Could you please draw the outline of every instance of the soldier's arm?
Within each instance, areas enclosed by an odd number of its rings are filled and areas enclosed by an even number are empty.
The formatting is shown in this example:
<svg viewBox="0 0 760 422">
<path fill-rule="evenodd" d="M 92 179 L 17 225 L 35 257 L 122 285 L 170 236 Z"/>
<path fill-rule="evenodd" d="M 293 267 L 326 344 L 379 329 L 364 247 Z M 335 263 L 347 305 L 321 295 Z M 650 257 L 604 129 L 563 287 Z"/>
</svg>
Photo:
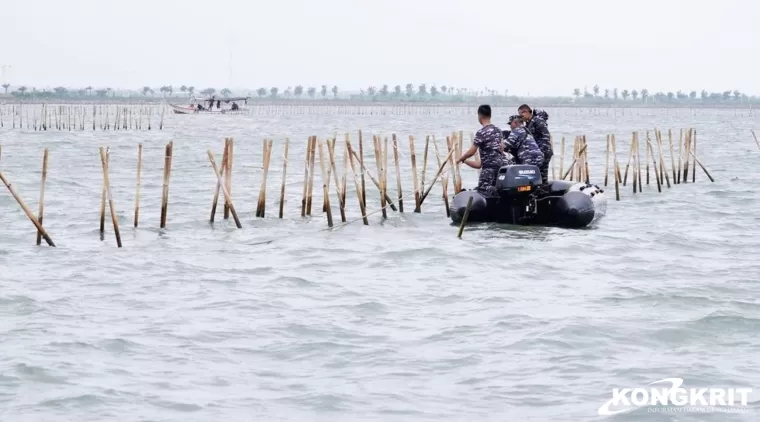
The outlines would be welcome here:
<svg viewBox="0 0 760 422">
<path fill-rule="evenodd" d="M 515 131 L 512 131 L 507 137 L 504 142 L 504 151 L 511 151 L 517 144 L 518 138 L 517 140 L 517 135 Z"/>
<path fill-rule="evenodd" d="M 535 132 L 534 137 L 539 138 L 535 141 L 543 141 L 548 144 L 550 139 L 550 135 L 549 132 L 548 127 L 545 121 L 541 119 L 536 119 L 535 128 Z"/>
</svg>

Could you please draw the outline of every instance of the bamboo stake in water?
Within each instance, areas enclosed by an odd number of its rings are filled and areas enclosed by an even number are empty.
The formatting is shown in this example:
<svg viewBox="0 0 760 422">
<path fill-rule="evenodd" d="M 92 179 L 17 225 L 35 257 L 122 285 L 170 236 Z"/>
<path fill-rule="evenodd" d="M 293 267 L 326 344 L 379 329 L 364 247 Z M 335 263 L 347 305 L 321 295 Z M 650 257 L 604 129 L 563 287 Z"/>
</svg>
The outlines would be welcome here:
<svg viewBox="0 0 760 422">
<path fill-rule="evenodd" d="M 755 141 L 759 149 L 760 149 L 760 142 L 754 131 L 755 130 L 751 130 L 751 134 L 752 134 Z"/>
<path fill-rule="evenodd" d="M 366 170 L 365 171 L 363 148 L 363 138 L 362 131 L 359 131 L 359 162 L 361 170 L 361 187 L 362 199 L 365 209 L 366 207 L 366 193 L 365 178 L 364 174 Z"/>
<path fill-rule="evenodd" d="M 256 216 L 263 218 L 265 217 L 266 193 L 266 184 L 268 173 L 272 148 L 273 140 L 265 140 L 265 151 L 263 157 L 263 173 L 258 202 L 258 208 L 257 206 Z"/>
<path fill-rule="evenodd" d="M 378 181 L 369 171 L 366 167 L 361 167 L 362 174 L 366 174 L 377 188 L 382 193 L 381 187 Z M 386 194 L 385 198 L 389 205 L 392 210 L 396 211 L 397 209 L 393 203 L 392 199 Z M 356 151 L 352 150 L 352 154 L 355 159 L 360 162 L 360 157 L 356 153 Z"/>
<path fill-rule="evenodd" d="M 645 163 L 646 179 L 646 184 L 649 185 L 650 183 L 649 162 L 650 158 L 650 149 L 651 151 L 650 142 L 649 132 L 647 129 L 646 134 L 646 141 L 647 145 L 645 147 Z M 656 168 L 652 170 L 656 171 Z"/>
<path fill-rule="evenodd" d="M 421 191 L 424 191 L 425 187 L 425 178 L 427 166 L 428 154 L 430 139 L 430 135 L 426 136 L 424 152 L 423 161 L 423 165 L 421 177 L 420 187 Z"/>
<path fill-rule="evenodd" d="M 312 204 L 313 200 L 313 188 L 315 173 L 315 166 L 316 152 L 317 138 L 315 135 L 310 146 L 309 171 L 309 177 L 307 193 L 306 211 L 306 215 L 311 215 Z"/>
<path fill-rule="evenodd" d="M 590 185 L 590 174 L 588 162 L 588 151 L 587 148 L 584 152 L 583 162 L 584 166 L 585 183 Z M 584 147 L 588 145 L 586 140 L 586 136 L 584 134 L 583 137 L 583 141 Z"/>
<path fill-rule="evenodd" d="M 322 142 L 319 142 L 319 148 L 320 164 L 322 180 L 323 194 L 328 225 L 328 227 L 333 227 L 333 222 L 331 208 L 329 198 L 329 176 L 326 172 L 325 167 L 325 160 L 323 144 Z"/>
<path fill-rule="evenodd" d="M 110 188 L 110 184 L 108 168 L 109 168 L 108 159 L 107 155 L 103 147 L 100 147 L 100 153 L 103 170 L 104 183 L 105 185 L 108 199 L 110 212 L 112 218 L 112 222 L 117 243 L 117 247 L 121 248 L 122 246 L 114 202 Z"/>
<path fill-rule="evenodd" d="M 710 180 L 712 182 L 714 182 L 714 180 L 707 170 L 701 162 L 701 161 L 696 158 L 696 156 L 693 151 L 689 151 L 689 152 L 694 158 L 694 159 L 696 162 L 703 170 Z"/>
<path fill-rule="evenodd" d="M 691 151 L 693 152 L 692 155 L 694 159 L 692 163 L 692 183 L 695 183 L 696 171 L 695 172 L 696 166 L 696 150 L 697 136 L 697 132 L 695 128 L 693 131 L 693 142 Z"/>
<path fill-rule="evenodd" d="M 138 227 L 139 211 L 140 194 L 141 184 L 141 176 L 142 154 L 142 146 L 141 142 L 138 146 L 138 156 L 137 173 L 136 192 L 135 201 L 134 224 L 135 229 Z"/>
<path fill-rule="evenodd" d="M 623 177 L 623 181 L 622 185 L 626 187 L 629 169 L 629 168 L 634 157 L 635 137 L 635 133 L 632 134 L 632 135 L 627 162 L 625 167 L 625 171 Z"/>
<path fill-rule="evenodd" d="M 388 177 L 388 153 L 387 155 L 388 147 L 388 140 L 387 135 L 384 139 L 384 142 L 381 148 L 382 150 L 382 166 L 383 170 L 381 183 L 382 187 L 381 197 L 382 199 L 381 203 L 383 207 L 383 214 L 385 217 L 385 210 L 387 207 L 387 203 L 386 198 L 388 197 L 387 193 Z"/>
<path fill-rule="evenodd" d="M 647 131 L 647 157 L 651 155 L 653 170 L 655 177 L 658 190 L 659 194 L 662 192 L 661 187 L 661 182 L 659 177 L 659 173 L 657 170 L 657 164 L 656 159 L 649 135 Z"/>
<path fill-rule="evenodd" d="M 563 173 L 564 167 L 564 158 L 566 151 L 565 143 L 565 139 L 564 135 L 561 139 L 561 152 L 559 168 L 559 174 L 562 175 Z"/>
<path fill-rule="evenodd" d="M 377 170 L 377 174 L 379 181 L 379 185 L 381 210 L 383 219 L 387 219 L 387 213 L 385 207 L 385 202 L 383 184 L 383 166 L 381 162 L 382 158 L 380 141 L 377 135 L 373 135 L 373 145 Z"/>
<path fill-rule="evenodd" d="M 167 145 L 165 151 L 165 163 L 163 183 L 163 191 L 160 222 L 160 228 L 163 229 L 166 227 L 166 223 L 168 207 L 169 183 L 170 179 L 172 156 L 173 144 L 173 140 Z"/>
<path fill-rule="evenodd" d="M 442 192 L 442 197 L 444 204 L 447 217 L 450 217 L 450 212 L 449 207 L 447 190 L 448 182 L 448 171 L 447 171 L 440 175 L 441 180 Z M 436 152 L 436 159 L 439 167 L 443 166 L 442 165 L 440 154 L 435 137 L 433 135 L 433 142 L 434 148 Z"/>
<path fill-rule="evenodd" d="M 44 196 L 46 180 L 47 173 L 48 153 L 48 149 L 45 147 L 43 157 L 42 176 L 40 194 L 39 204 L 38 219 L 39 224 L 42 225 L 43 221 L 44 205 Z M 37 232 L 36 245 L 41 245 L 42 236 L 42 232 L 38 230 Z"/>
<path fill-rule="evenodd" d="M 309 171 L 309 161 L 311 150 L 311 145 L 313 136 L 309 136 L 307 143 L 306 150 L 304 166 L 304 180 L 302 198 L 301 217 L 306 217 L 306 209 L 308 185 Z"/>
<path fill-rule="evenodd" d="M 392 136 L 392 140 L 395 166 L 396 172 L 396 176 L 398 196 L 398 200 L 399 212 L 403 213 L 403 200 L 401 176 L 400 172 L 399 161 L 398 148 L 398 144 L 395 132 Z"/>
<path fill-rule="evenodd" d="M 346 144 L 349 154 L 349 160 L 351 167 L 353 177 L 355 184 L 357 195 L 359 202 L 361 213 L 364 225 L 368 225 L 368 221 L 366 213 L 366 209 L 364 203 L 364 199 L 362 193 L 360 182 L 357 178 L 356 171 L 354 163 L 354 156 L 353 151 L 350 144 L 349 136 L 350 135 L 346 134 Z"/>
<path fill-rule="evenodd" d="M 433 181 L 423 194 L 419 202 L 421 207 L 421 205 L 427 197 L 432 188 L 435 184 L 435 181 L 438 180 L 446 165 L 449 164 L 452 156 L 455 151 L 456 150 L 452 148 L 446 157 L 443 161 L 434 177 L 433 176 Z"/>
<path fill-rule="evenodd" d="M 692 130 L 691 128 L 687 130 L 685 138 L 684 153 L 685 158 L 684 163 L 684 168 L 682 178 L 683 183 L 688 183 L 689 165 L 689 153 L 691 149 L 692 135 Z"/>
<path fill-rule="evenodd" d="M 227 157 L 226 168 L 224 172 L 225 181 L 228 194 L 231 195 L 231 183 L 232 181 L 231 176 L 233 161 L 233 149 L 234 143 L 233 138 L 229 138 L 228 143 L 229 144 L 228 149 Z M 229 207 L 225 202 L 224 206 L 223 219 L 229 219 Z"/>
<path fill-rule="evenodd" d="M 234 206 L 223 182 L 222 177 L 219 172 L 213 155 L 210 149 L 207 152 L 207 153 L 219 185 L 222 191 L 225 200 L 229 205 L 231 213 L 236 224 L 237 228 L 242 228 L 242 226 L 235 210 Z"/>
<path fill-rule="evenodd" d="M 284 155 L 283 168 L 283 172 L 281 188 L 280 197 L 279 214 L 279 218 L 282 219 L 284 212 L 285 193 L 286 179 L 287 168 L 289 145 L 289 140 L 287 137 L 285 140 Z"/>
<path fill-rule="evenodd" d="M 54 247 L 56 246 L 50 237 L 34 215 L 21 198 L 15 191 L 12 186 L 5 177 L 3 173 L 0 170 L 0 180 L 6 187 L 31 221 L 34 224 L 38 231 L 42 233 L 42 237 L 45 239 L 49 246 Z"/>
<path fill-rule="evenodd" d="M 621 173 L 618 160 L 617 161 L 616 148 L 616 143 L 615 136 L 613 133 L 611 136 L 611 141 L 613 160 L 613 165 L 614 169 L 613 169 L 615 184 L 616 200 L 619 201 L 620 199 L 620 192 L 619 188 L 620 180 Z"/>
<path fill-rule="evenodd" d="M 643 183 L 642 182 L 642 172 L 640 158 L 640 147 L 638 133 L 637 131 L 636 136 L 636 156 L 637 168 L 638 182 L 639 192 L 642 192 Z"/>
<path fill-rule="evenodd" d="M 461 239 L 467 220 L 468 220 L 472 205 L 473 201 L 473 196 L 469 196 L 467 204 L 466 207 L 465 212 L 461 221 L 457 237 Z"/>
<path fill-rule="evenodd" d="M 210 222 L 213 223 L 214 222 L 221 186 L 217 183 L 212 203 L 212 207 L 210 217 Z M 222 161 L 221 166 L 221 173 L 223 177 L 225 171 L 227 167 L 227 163 L 229 150 L 229 138 L 224 138 L 224 145 Z"/>
<path fill-rule="evenodd" d="M 341 220 L 344 224 L 346 222 L 345 209 L 344 193 L 342 191 L 341 184 L 339 181 L 335 164 L 335 148 L 336 140 L 337 139 L 333 138 L 332 142 L 327 144 L 328 148 L 328 152 L 330 156 L 330 168 L 334 179 L 336 190 L 336 194 L 338 198 L 339 204 L 339 209 L 341 216 Z M 345 163 L 344 165 L 344 173 L 345 171 Z"/>
<path fill-rule="evenodd" d="M 658 142 L 658 149 L 660 160 L 660 180 L 661 182 L 664 176 L 668 188 L 671 188 L 670 179 L 666 166 L 665 161 L 663 150 L 663 145 L 662 136 L 661 132 L 657 129 L 656 134 Z"/>
<path fill-rule="evenodd" d="M 610 155 L 610 135 L 608 134 L 606 138 L 606 156 L 605 167 L 604 186 L 606 187 L 608 184 L 609 163 Z"/>
<path fill-rule="evenodd" d="M 679 134 L 678 157 L 678 166 L 677 171 L 676 184 L 681 184 L 682 166 L 682 159 L 683 157 L 682 150 L 684 142 L 684 136 L 683 129 L 680 129 Z"/>
<path fill-rule="evenodd" d="M 420 191 L 418 181 L 416 162 L 416 157 L 414 147 L 414 138 L 410 134 L 409 138 L 410 146 L 410 153 L 413 176 L 413 182 L 415 194 L 415 206 L 414 213 L 421 213 L 420 195 Z"/>
<path fill-rule="evenodd" d="M 561 180 L 565 180 L 566 179 L 568 175 L 570 175 L 576 165 L 577 160 L 580 155 L 581 154 L 585 151 L 586 147 L 585 146 L 579 151 L 579 155 L 575 157 L 573 161 L 570 165 L 566 173 L 563 175 Z"/>
<path fill-rule="evenodd" d="M 100 219 L 100 236 L 101 240 L 104 240 L 105 224 L 106 202 L 106 192 L 105 179 L 103 182 L 101 196 L 101 205 L 100 210 L 101 214 Z M 106 160 L 109 160 L 110 156 L 109 147 L 106 151 Z"/>
</svg>

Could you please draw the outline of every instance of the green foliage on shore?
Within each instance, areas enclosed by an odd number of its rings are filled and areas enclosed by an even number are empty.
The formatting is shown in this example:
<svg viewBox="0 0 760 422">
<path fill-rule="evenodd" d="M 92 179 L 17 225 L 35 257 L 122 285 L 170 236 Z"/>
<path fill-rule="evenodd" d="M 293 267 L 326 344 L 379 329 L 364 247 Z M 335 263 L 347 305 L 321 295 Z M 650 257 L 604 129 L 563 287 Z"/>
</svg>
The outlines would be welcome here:
<svg viewBox="0 0 760 422">
<path fill-rule="evenodd" d="M 145 86 L 138 90 L 115 90 L 109 87 L 95 89 L 91 86 L 73 89 L 61 86 L 50 89 L 40 89 L 24 86 L 13 86 L 7 83 L 2 85 L 4 95 L 0 98 L 13 98 L 24 100 L 66 99 L 76 101 L 106 101 L 110 100 L 165 101 L 183 103 L 198 94 L 203 97 L 215 96 L 249 96 L 251 101 L 283 102 L 296 101 L 395 103 L 461 103 L 466 104 L 475 103 L 510 104 L 524 102 L 528 103 L 575 106 L 647 106 L 651 105 L 666 106 L 749 106 L 760 103 L 760 98 L 748 95 L 738 90 L 729 90 L 718 92 L 710 92 L 703 90 L 650 93 L 648 89 L 602 89 L 596 84 L 591 91 L 574 89 L 571 96 L 531 97 L 509 95 L 509 91 L 499 92 L 492 90 L 471 90 L 443 85 L 414 84 L 370 86 L 357 92 L 341 92 L 337 85 L 330 86 L 326 85 L 307 87 L 300 85 L 283 89 L 276 87 L 262 87 L 257 89 L 233 91 L 227 88 L 220 89 L 209 87 L 198 91 L 194 86 L 182 85 L 178 88 L 168 85 L 156 88 Z"/>
</svg>

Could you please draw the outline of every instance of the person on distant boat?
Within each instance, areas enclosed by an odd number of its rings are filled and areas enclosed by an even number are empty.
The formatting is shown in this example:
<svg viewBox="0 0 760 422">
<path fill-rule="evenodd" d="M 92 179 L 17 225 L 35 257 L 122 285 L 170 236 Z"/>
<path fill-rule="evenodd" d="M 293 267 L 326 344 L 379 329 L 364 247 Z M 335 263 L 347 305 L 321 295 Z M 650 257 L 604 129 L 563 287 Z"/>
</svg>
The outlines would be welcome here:
<svg viewBox="0 0 760 422">
<path fill-rule="evenodd" d="M 542 152 L 532 136 L 523 125 L 522 117 L 518 115 L 510 116 L 509 122 L 511 129 L 505 141 L 504 150 L 515 158 L 510 161 L 516 164 L 525 164 L 534 165 L 541 168 L 544 161 L 544 156 Z"/>
<path fill-rule="evenodd" d="M 231 110 L 234 111 L 235 111 L 239 109 L 239 107 L 236 102 L 233 102 L 231 106 Z"/>
<path fill-rule="evenodd" d="M 523 104 L 518 108 L 518 112 L 526 124 L 526 129 L 532 136 L 543 154 L 544 159 L 542 166 L 540 166 L 542 181 L 545 185 L 548 181 L 548 174 L 549 164 L 553 154 L 553 150 L 551 144 L 551 136 L 549 132 L 547 123 L 548 115 L 545 111 L 539 110 L 532 110 L 527 104 Z"/>
<path fill-rule="evenodd" d="M 491 123 L 491 119 L 492 111 L 490 105 L 480 105 L 477 112 L 479 122 L 483 127 L 477 131 L 472 145 L 457 161 L 457 163 L 463 163 L 474 169 L 481 169 L 477 190 L 485 195 L 492 196 L 494 185 L 499 168 L 505 164 L 504 147 L 502 131 Z M 480 150 L 480 162 L 465 161 Z"/>
<path fill-rule="evenodd" d="M 214 105 L 215 96 L 212 96 L 210 100 L 209 101 L 209 105 L 208 110 L 212 110 Z"/>
<path fill-rule="evenodd" d="M 217 109 L 221 109 L 221 100 L 217 100 L 216 103 L 216 105 Z"/>
<path fill-rule="evenodd" d="M 200 111 L 204 110 L 204 109 L 203 105 L 199 103 L 195 107 L 195 112 L 198 113 Z"/>
</svg>

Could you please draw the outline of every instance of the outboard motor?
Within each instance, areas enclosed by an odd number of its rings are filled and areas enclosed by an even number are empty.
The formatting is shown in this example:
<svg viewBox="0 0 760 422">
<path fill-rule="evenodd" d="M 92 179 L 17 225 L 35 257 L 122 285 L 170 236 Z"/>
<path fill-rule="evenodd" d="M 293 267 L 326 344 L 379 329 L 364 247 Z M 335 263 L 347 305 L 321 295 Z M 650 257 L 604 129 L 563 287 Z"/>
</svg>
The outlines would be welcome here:
<svg viewBox="0 0 760 422">
<path fill-rule="evenodd" d="M 532 218 L 532 216 L 536 211 L 535 192 L 537 187 L 542 184 L 542 180 L 539 167 L 533 165 L 508 165 L 500 168 L 497 174 L 495 186 L 500 198 L 500 207 L 502 210 L 500 214 L 513 224 L 522 223 Z"/>
</svg>

